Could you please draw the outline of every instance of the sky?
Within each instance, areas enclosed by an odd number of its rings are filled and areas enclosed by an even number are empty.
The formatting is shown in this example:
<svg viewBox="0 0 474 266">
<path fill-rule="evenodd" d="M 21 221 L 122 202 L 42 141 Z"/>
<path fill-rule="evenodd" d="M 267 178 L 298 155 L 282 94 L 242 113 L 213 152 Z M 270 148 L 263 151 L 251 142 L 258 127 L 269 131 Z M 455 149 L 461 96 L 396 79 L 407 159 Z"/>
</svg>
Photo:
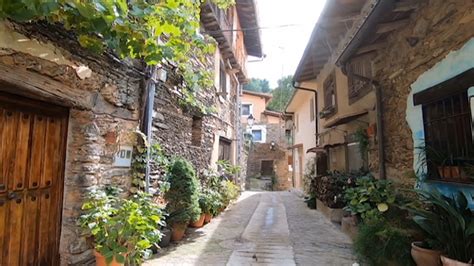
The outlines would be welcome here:
<svg viewBox="0 0 474 266">
<path fill-rule="evenodd" d="M 249 62 L 247 65 L 248 73 L 251 78 L 258 78 L 270 80 L 270 87 L 275 88 L 278 80 L 283 76 L 289 75 L 293 75 L 295 71 L 310 37 L 312 31 L 326 0 L 256 0 L 261 31 L 261 36 L 263 51 L 266 56 L 263 61 L 257 62 L 258 58 L 249 57 Z"/>
</svg>

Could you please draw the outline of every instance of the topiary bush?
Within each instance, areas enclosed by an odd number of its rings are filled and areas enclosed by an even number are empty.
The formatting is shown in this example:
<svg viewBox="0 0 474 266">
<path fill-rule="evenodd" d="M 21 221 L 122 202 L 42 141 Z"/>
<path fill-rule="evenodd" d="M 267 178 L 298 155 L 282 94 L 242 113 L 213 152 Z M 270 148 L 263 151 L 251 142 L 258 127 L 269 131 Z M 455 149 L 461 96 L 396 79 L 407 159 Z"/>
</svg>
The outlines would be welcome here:
<svg viewBox="0 0 474 266">
<path fill-rule="evenodd" d="M 172 224 L 177 223 L 187 223 L 187 222 L 199 219 L 201 212 L 199 205 L 199 183 L 192 165 L 186 160 L 182 158 L 176 158 L 172 164 L 169 173 L 169 179 L 170 187 L 165 196 L 167 203 L 166 209 L 169 214 L 168 223 Z"/>
</svg>

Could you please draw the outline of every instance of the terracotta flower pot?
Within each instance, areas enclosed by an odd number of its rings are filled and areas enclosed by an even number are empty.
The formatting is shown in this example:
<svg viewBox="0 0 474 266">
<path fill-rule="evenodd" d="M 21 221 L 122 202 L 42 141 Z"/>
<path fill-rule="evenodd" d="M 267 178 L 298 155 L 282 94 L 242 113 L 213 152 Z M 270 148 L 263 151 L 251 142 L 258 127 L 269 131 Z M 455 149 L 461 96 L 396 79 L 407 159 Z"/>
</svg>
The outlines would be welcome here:
<svg viewBox="0 0 474 266">
<path fill-rule="evenodd" d="M 474 264 L 470 263 L 466 263 L 462 262 L 452 259 L 449 258 L 442 255 L 441 257 L 442 265 L 445 266 L 470 266 L 474 265 Z"/>
<path fill-rule="evenodd" d="M 187 223 L 174 223 L 172 226 L 172 233 L 171 240 L 175 242 L 182 240 L 182 237 L 183 239 L 187 227 Z"/>
<path fill-rule="evenodd" d="M 205 214 L 204 223 L 208 224 L 206 223 L 209 223 L 212 219 L 212 215 L 211 213 L 207 213 Z"/>
<path fill-rule="evenodd" d="M 441 264 L 440 258 L 441 254 L 441 251 L 428 249 L 420 247 L 422 242 L 413 242 L 411 245 L 411 254 L 413 259 L 418 266 L 440 266 Z"/>
<path fill-rule="evenodd" d="M 191 223 L 190 222 L 190 227 L 196 228 L 200 228 L 204 225 L 205 215 L 206 214 L 201 214 L 198 220 Z"/>
<path fill-rule="evenodd" d="M 96 266 L 121 266 L 125 264 L 119 263 L 114 258 L 110 264 L 107 264 L 106 259 L 104 256 L 95 250 L 94 249 L 94 253 L 96 260 Z"/>
</svg>

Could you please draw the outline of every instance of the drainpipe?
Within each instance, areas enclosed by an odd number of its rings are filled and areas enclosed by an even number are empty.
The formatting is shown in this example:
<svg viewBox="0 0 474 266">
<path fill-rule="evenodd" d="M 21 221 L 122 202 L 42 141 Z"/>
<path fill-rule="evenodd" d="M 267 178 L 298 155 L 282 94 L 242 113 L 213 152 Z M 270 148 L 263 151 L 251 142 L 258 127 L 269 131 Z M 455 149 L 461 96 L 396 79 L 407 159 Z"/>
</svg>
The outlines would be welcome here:
<svg viewBox="0 0 474 266">
<path fill-rule="evenodd" d="M 147 96 L 145 104 L 145 108 L 143 126 L 143 131 L 146 136 L 146 140 L 148 144 L 146 156 L 145 181 L 145 192 L 149 194 L 150 188 L 150 174 L 151 170 L 150 161 L 151 154 L 152 132 L 153 112 L 154 106 L 154 102 L 156 87 L 156 82 L 155 77 L 156 71 L 155 67 L 151 67 L 149 71 L 149 79 L 147 80 L 147 84 L 146 88 L 147 92 Z"/>
<path fill-rule="evenodd" d="M 370 84 L 374 87 L 376 95 L 376 106 L 377 114 L 376 112 L 377 130 L 378 147 L 379 161 L 379 173 L 380 179 L 386 179 L 385 153 L 384 146 L 384 134 L 383 130 L 384 128 L 383 124 L 382 91 L 380 84 L 376 81 L 370 78 L 355 74 L 352 73 L 351 76 L 359 80 Z M 346 73 L 345 69 L 343 67 L 343 72 Z"/>
</svg>

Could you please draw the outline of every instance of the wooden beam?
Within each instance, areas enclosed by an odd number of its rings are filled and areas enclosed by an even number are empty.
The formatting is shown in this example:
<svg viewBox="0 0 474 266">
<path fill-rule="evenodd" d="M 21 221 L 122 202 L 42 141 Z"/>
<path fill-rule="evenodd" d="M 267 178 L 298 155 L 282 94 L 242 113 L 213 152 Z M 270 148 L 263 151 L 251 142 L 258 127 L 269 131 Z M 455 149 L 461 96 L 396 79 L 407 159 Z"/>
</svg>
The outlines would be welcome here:
<svg viewBox="0 0 474 266">
<path fill-rule="evenodd" d="M 398 29 L 408 24 L 409 20 L 410 19 L 401 19 L 403 20 L 399 20 L 391 22 L 386 23 L 382 23 L 378 25 L 376 30 L 376 34 L 380 34 L 390 32 Z"/>
<path fill-rule="evenodd" d="M 413 1 L 409 0 L 411 1 L 402 1 L 397 3 L 392 11 L 393 12 L 404 12 L 413 10 L 418 8 L 419 7 L 419 3 L 417 1 Z"/>
<path fill-rule="evenodd" d="M 23 69 L 0 64 L 0 83 L 7 84 L 7 86 L 0 86 L 0 90 L 25 96 L 36 97 L 34 98 L 70 107 L 76 107 L 90 110 L 93 106 L 93 93 L 82 90 L 78 90 L 43 75 Z"/>
<path fill-rule="evenodd" d="M 387 43 L 388 42 L 382 41 L 369 45 L 363 46 L 357 50 L 356 55 L 358 55 L 370 52 L 376 50 L 386 47 Z"/>
</svg>

